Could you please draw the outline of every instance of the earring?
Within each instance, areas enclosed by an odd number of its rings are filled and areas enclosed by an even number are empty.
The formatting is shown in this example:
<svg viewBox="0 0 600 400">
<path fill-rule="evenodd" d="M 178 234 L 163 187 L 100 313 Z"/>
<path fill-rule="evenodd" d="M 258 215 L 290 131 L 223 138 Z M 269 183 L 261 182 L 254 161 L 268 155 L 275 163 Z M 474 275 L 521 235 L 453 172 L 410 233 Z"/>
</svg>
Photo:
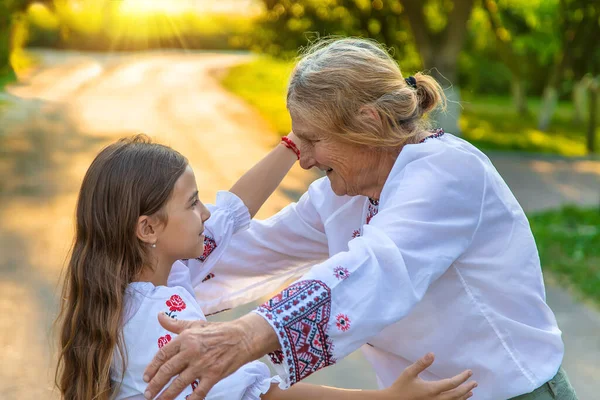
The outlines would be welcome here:
<svg viewBox="0 0 600 400">
<path fill-rule="evenodd" d="M 156 248 L 156 243 L 152 243 L 151 246 L 152 248 Z"/>
</svg>

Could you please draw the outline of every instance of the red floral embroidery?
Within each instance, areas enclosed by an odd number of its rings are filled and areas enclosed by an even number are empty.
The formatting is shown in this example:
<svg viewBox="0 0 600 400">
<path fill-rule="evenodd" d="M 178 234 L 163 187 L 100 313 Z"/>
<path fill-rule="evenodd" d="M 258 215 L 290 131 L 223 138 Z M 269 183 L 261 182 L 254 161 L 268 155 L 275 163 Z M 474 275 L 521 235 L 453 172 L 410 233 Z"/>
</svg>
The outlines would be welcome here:
<svg viewBox="0 0 600 400">
<path fill-rule="evenodd" d="M 339 330 L 344 331 L 344 332 L 350 329 L 350 320 L 347 315 L 342 314 L 338 314 L 336 318 L 336 324 Z"/>
<path fill-rule="evenodd" d="M 289 370 L 290 381 L 293 384 L 305 378 L 321 368 L 334 364 L 336 360 L 333 356 L 333 344 L 327 333 L 331 307 L 331 293 L 329 287 L 319 280 L 308 280 L 295 283 L 259 307 L 256 311 L 267 319 L 276 331 L 281 341 L 282 349 L 268 355 L 275 364 L 282 364 L 284 359 Z"/>
<path fill-rule="evenodd" d="M 171 341 L 172 337 L 168 334 L 166 334 L 166 335 L 159 338 L 158 341 L 158 347 L 161 348 L 165 345 Z"/>
<path fill-rule="evenodd" d="M 352 236 L 352 238 L 355 238 L 360 236 L 360 231 L 358 230 L 354 230 Z"/>
<path fill-rule="evenodd" d="M 210 273 L 200 282 L 205 282 L 215 277 L 216 276 L 212 273 Z"/>
<path fill-rule="evenodd" d="M 347 278 L 350 274 L 347 268 L 346 268 L 339 266 L 334 269 L 334 274 L 338 279 L 343 280 Z"/>
<path fill-rule="evenodd" d="M 176 314 L 173 313 L 178 312 L 185 310 L 186 306 L 186 305 L 182 298 L 178 295 L 175 294 L 170 297 L 170 299 L 166 301 L 166 304 L 170 311 L 165 314 L 168 316 L 172 318 L 176 318 Z"/>
<path fill-rule="evenodd" d="M 205 235 L 204 244 L 204 251 L 202 256 L 198 258 L 199 261 L 204 262 L 209 255 L 217 248 L 217 245 L 215 241 L 212 237 Z"/>
<path fill-rule="evenodd" d="M 169 307 L 170 311 L 179 311 L 177 312 L 183 311 L 186 307 L 186 305 L 182 298 L 178 295 L 172 295 L 169 300 L 166 301 L 166 305 Z"/>
</svg>

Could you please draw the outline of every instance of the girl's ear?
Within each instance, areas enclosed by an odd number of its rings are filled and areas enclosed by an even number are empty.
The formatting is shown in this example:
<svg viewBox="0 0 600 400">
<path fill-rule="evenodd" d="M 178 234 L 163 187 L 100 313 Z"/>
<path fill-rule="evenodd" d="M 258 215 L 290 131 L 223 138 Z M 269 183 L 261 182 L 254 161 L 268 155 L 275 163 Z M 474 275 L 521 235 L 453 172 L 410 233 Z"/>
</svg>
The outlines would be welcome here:
<svg viewBox="0 0 600 400">
<path fill-rule="evenodd" d="M 159 219 L 155 216 L 151 216 L 143 215 L 138 218 L 136 233 L 138 239 L 152 246 L 157 243 L 159 229 L 161 225 Z"/>
</svg>

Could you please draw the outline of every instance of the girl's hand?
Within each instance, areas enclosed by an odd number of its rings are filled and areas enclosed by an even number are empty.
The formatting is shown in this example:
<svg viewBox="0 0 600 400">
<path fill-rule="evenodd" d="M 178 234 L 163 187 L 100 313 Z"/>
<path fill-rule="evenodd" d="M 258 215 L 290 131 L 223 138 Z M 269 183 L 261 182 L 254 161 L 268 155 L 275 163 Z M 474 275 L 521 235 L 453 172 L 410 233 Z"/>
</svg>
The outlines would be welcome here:
<svg viewBox="0 0 600 400">
<path fill-rule="evenodd" d="M 382 390 L 383 398 L 390 400 L 460 400 L 467 399 L 473 395 L 472 390 L 477 387 L 477 383 L 473 381 L 465 382 L 471 377 L 472 372 L 467 370 L 451 378 L 437 381 L 423 381 L 418 375 L 433 364 L 434 358 L 433 354 L 429 353 L 404 370 L 398 379 L 388 388 Z"/>
</svg>

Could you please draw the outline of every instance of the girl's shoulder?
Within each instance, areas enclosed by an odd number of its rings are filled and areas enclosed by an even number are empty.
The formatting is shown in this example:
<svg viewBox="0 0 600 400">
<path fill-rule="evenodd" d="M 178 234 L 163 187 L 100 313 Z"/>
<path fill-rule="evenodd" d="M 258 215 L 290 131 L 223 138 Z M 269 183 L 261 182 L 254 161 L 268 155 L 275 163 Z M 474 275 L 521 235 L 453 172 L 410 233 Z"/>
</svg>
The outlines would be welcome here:
<svg viewBox="0 0 600 400">
<path fill-rule="evenodd" d="M 143 372 L 154 356 L 162 347 L 178 335 L 168 331 L 159 324 L 158 313 L 164 313 L 173 318 L 189 320 L 204 320 L 205 318 L 196 300 L 188 290 L 181 286 L 156 286 L 148 282 L 135 282 L 129 285 L 126 294 L 124 323 L 122 332 L 123 344 L 126 357 L 126 362 L 124 371 L 121 355 L 116 351 L 113 359 L 112 378 L 115 382 L 121 382 L 118 399 L 139 395 L 143 395 L 146 385 L 142 378 Z"/>
<path fill-rule="evenodd" d="M 187 319 L 204 319 L 202 312 L 193 294 L 187 287 L 181 286 L 156 286 L 149 282 L 135 282 L 129 285 L 126 295 L 126 306 L 124 324 L 126 326 L 133 323 L 149 328 L 153 325 L 159 326 L 157 318 L 158 313 L 163 312 L 172 318 Z"/>
</svg>

